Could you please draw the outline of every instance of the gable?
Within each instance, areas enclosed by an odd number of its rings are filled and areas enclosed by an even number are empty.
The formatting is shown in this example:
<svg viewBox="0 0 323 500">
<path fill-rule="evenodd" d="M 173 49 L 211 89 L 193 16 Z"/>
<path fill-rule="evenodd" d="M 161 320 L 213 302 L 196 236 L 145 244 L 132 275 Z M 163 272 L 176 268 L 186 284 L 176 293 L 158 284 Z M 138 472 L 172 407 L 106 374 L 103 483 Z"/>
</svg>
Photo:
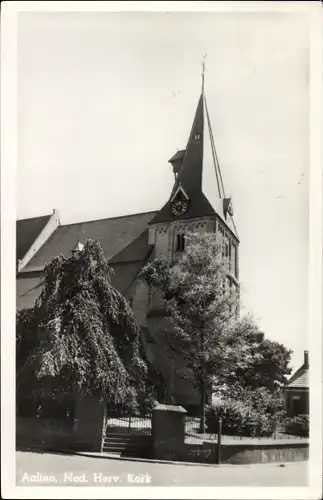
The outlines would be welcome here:
<svg viewBox="0 0 323 500">
<path fill-rule="evenodd" d="M 98 240 L 102 246 L 106 259 L 109 260 L 129 245 L 139 238 L 148 227 L 149 222 L 155 214 L 155 212 L 137 214 L 94 221 L 65 225 L 58 227 L 55 231 L 21 272 L 39 271 L 43 269 L 46 263 L 51 261 L 55 257 L 61 255 L 69 257 L 78 239 L 83 243 L 88 239 Z M 126 260 L 136 260 L 141 259 L 145 251 L 143 237 L 132 250 L 137 254 L 135 256 L 129 248 L 129 254 Z"/>
<path fill-rule="evenodd" d="M 34 242 L 49 221 L 52 215 L 45 215 L 47 216 L 36 217 L 27 219 L 23 219 L 16 221 L 16 255 L 17 259 L 21 260 L 25 255 L 31 247 Z"/>
<path fill-rule="evenodd" d="M 101 244 L 105 255 L 113 269 L 111 280 L 114 287 L 126 296 L 138 273 L 144 265 L 151 254 L 152 246 L 148 244 L 148 222 L 154 216 L 155 212 L 142 213 L 128 216 L 74 224 L 58 227 L 27 265 L 18 275 L 16 293 L 17 309 L 32 308 L 42 289 L 43 280 L 41 273 L 46 263 L 62 253 L 66 257 L 71 256 L 71 251 L 75 246 L 77 238 L 84 242 L 88 239 L 97 239 Z"/>
<path fill-rule="evenodd" d="M 295 372 L 295 373 L 290 379 L 287 384 L 287 388 L 308 388 L 309 386 L 309 374 L 308 376 L 309 371 L 308 369 L 301 367 L 300 369 Z"/>
</svg>

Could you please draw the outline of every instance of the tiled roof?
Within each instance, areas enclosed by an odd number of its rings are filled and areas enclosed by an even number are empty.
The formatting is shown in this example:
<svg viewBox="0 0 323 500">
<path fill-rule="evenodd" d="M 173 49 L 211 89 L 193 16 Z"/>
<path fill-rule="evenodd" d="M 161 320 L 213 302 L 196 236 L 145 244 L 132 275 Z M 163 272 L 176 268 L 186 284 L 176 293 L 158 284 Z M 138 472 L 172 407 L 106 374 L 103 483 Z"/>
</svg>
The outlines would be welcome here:
<svg viewBox="0 0 323 500">
<path fill-rule="evenodd" d="M 109 260 L 110 264 L 141 260 L 146 259 L 149 250 L 152 246 L 148 246 L 148 229 L 144 230 L 138 237 L 133 240 L 125 247 L 118 253 L 116 254 Z"/>
<path fill-rule="evenodd" d="M 106 257 L 109 261 L 114 271 L 111 277 L 113 286 L 126 295 L 137 274 L 150 256 L 152 247 L 148 243 L 148 232 L 147 228 L 150 218 L 154 216 L 155 212 L 145 213 L 96 221 L 60 226 L 44 244 L 26 267 L 19 273 L 17 281 L 17 309 L 32 308 L 42 289 L 42 280 L 40 273 L 46 263 L 56 256 L 62 254 L 69 257 L 78 237 L 83 243 L 88 239 L 96 239 L 100 241 Z"/>
<path fill-rule="evenodd" d="M 35 273 L 31 272 L 29 273 L 20 273 L 17 280 L 16 295 L 17 310 L 26 309 L 33 307 L 42 289 L 43 279 L 40 273 Z M 112 285 L 123 294 L 127 297 L 127 293 L 139 272 L 145 264 L 146 260 L 142 258 L 142 260 L 131 262 L 126 262 L 116 263 L 112 265 L 113 271 L 111 278 Z"/>
<path fill-rule="evenodd" d="M 148 250 L 148 235 L 144 233 L 148 226 L 149 221 L 153 218 L 156 212 L 143 213 L 87 222 L 83 222 L 60 226 L 57 229 L 31 260 L 22 272 L 38 271 L 42 270 L 47 262 L 51 261 L 54 257 L 59 255 L 70 256 L 72 250 L 78 240 L 84 243 L 88 239 L 98 240 L 101 244 L 105 253 L 105 257 L 109 260 L 124 249 L 124 253 L 120 255 L 120 261 L 132 260 L 131 261 L 143 259 Z M 131 243 L 131 248 L 126 249 Z M 115 257 L 112 261 L 116 262 Z"/>
<path fill-rule="evenodd" d="M 32 273 L 20 273 L 17 280 L 16 285 L 16 306 L 17 310 L 26 309 L 32 308 L 35 304 L 36 300 L 41 292 L 43 281 L 42 277 L 38 274 Z"/>
<path fill-rule="evenodd" d="M 51 218 L 51 215 L 43 216 L 18 220 L 16 223 L 16 238 L 17 250 L 16 248 L 17 259 L 22 259 L 30 248 L 38 236 Z"/>
<path fill-rule="evenodd" d="M 113 271 L 111 278 L 112 285 L 120 292 L 126 296 L 127 296 L 127 293 L 139 272 L 145 265 L 145 261 L 144 259 L 140 261 L 131 262 L 117 263 L 112 265 Z"/>
<path fill-rule="evenodd" d="M 301 368 L 297 370 L 293 376 L 290 379 L 287 384 L 287 388 L 309 388 L 309 369 L 302 366 Z"/>
</svg>

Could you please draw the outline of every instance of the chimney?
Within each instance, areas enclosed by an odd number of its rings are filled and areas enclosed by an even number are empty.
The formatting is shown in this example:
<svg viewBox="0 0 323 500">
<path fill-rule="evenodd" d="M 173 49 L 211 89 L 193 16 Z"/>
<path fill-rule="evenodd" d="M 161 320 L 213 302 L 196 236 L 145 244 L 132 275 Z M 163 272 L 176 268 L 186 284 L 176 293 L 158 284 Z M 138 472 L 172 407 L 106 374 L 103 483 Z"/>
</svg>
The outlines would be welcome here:
<svg viewBox="0 0 323 500">
<path fill-rule="evenodd" d="M 308 351 L 304 351 L 304 363 L 303 367 L 306 369 L 310 368 L 309 367 L 309 353 Z"/>
</svg>

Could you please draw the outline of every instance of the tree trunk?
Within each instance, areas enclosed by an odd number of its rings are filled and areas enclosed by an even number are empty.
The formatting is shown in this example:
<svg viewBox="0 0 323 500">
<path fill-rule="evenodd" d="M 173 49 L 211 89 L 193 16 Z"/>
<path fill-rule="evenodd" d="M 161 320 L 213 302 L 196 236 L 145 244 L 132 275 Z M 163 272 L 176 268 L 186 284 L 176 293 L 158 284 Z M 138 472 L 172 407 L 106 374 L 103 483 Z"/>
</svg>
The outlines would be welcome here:
<svg viewBox="0 0 323 500">
<path fill-rule="evenodd" d="M 205 433 L 205 386 L 204 381 L 202 381 L 200 387 L 200 427 L 199 432 L 201 433 Z"/>
<path fill-rule="evenodd" d="M 201 329 L 201 348 L 203 355 L 202 366 L 199 368 L 201 368 L 200 373 L 200 398 L 201 396 L 200 403 L 200 433 L 204 433 L 205 431 L 205 405 L 206 395 L 205 384 L 204 375 L 205 351 L 205 346 L 204 329 L 204 325 L 202 322 Z"/>
</svg>

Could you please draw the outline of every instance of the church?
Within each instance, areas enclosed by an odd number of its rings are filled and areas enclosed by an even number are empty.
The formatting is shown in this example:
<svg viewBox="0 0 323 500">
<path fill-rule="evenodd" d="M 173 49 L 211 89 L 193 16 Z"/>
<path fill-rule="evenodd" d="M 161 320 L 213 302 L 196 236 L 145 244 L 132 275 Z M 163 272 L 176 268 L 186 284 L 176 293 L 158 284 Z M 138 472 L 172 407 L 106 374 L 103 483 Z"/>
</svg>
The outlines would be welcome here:
<svg viewBox="0 0 323 500">
<path fill-rule="evenodd" d="M 169 160 L 173 170 L 174 178 L 173 188 L 167 201 L 160 209 L 154 212 L 141 213 L 99 220 L 61 225 L 58 212 L 54 210 L 52 214 L 30 219 L 18 220 L 16 225 L 17 247 L 17 310 L 32 308 L 42 288 L 42 272 L 46 263 L 61 254 L 68 257 L 74 249 L 81 249 L 87 239 L 99 240 L 106 258 L 113 269 L 112 283 L 131 303 L 142 332 L 142 340 L 147 360 L 168 380 L 176 404 L 193 405 L 197 403 L 198 397 L 185 382 L 176 376 L 176 368 L 164 360 L 157 333 L 162 314 L 162 302 L 157 294 L 138 282 L 137 277 L 140 270 L 150 261 L 157 257 L 163 256 L 172 261 L 185 250 L 185 233 L 190 232 L 210 232 L 216 234 L 222 249 L 222 255 L 228 262 L 226 286 L 232 288 L 239 294 L 239 239 L 233 216 L 233 207 L 231 198 L 226 195 L 223 178 L 218 159 L 204 89 L 204 75 L 202 89 L 185 149 L 178 150 Z"/>
</svg>

